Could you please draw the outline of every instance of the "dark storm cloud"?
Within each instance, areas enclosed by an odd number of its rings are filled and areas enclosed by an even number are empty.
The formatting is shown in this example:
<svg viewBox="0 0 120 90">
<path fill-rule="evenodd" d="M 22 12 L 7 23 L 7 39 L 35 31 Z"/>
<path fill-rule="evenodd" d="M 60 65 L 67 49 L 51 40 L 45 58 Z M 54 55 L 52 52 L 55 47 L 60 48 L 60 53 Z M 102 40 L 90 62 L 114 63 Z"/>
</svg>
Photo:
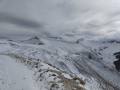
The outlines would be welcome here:
<svg viewBox="0 0 120 90">
<path fill-rule="evenodd" d="M 20 17 L 15 16 L 13 15 L 9 15 L 5 13 L 0 13 L 0 22 L 3 23 L 8 23 L 17 25 L 22 27 L 33 28 L 43 28 L 43 25 L 37 22 L 30 20 Z"/>
</svg>

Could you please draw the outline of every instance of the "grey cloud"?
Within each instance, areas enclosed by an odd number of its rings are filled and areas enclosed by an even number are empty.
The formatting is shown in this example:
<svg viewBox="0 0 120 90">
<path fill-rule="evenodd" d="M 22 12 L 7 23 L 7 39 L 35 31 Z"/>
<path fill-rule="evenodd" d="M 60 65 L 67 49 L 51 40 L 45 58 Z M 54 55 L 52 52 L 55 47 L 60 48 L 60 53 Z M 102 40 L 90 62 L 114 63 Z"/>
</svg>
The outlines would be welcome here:
<svg viewBox="0 0 120 90">
<path fill-rule="evenodd" d="M 94 36 L 100 36 L 102 34 L 99 34 L 93 31 L 94 32 L 90 31 L 85 31 L 84 30 L 83 35 Z"/>
<path fill-rule="evenodd" d="M 108 33 L 115 32 L 115 30 L 109 30 Z"/>
<path fill-rule="evenodd" d="M 97 28 L 101 26 L 99 25 L 94 24 L 96 23 L 87 23 L 86 29 L 87 28 Z"/>
<path fill-rule="evenodd" d="M 6 13 L 0 13 L 0 22 L 3 23 L 8 23 L 17 25 L 22 27 L 33 28 L 43 28 L 43 25 L 35 21 L 29 20 L 21 17 L 13 16 L 15 15 L 10 15 Z"/>
<path fill-rule="evenodd" d="M 0 39 L 8 39 L 8 37 L 6 36 L 0 36 Z"/>
<path fill-rule="evenodd" d="M 16 0 L 5 0 L 7 1 L 2 0 L 2 2 L 0 6 L 0 11 L 7 12 L 7 14 L 1 13 L 0 16 L 0 23 L 5 23 L 5 27 L 4 25 L 0 27 L 1 34 L 13 35 L 15 34 L 20 36 L 23 32 L 25 34 L 22 34 L 28 36 L 35 35 L 40 35 L 43 37 L 59 37 L 64 35 L 66 37 L 73 37 L 71 38 L 77 37 L 74 39 L 78 38 L 79 35 L 85 35 L 94 36 L 107 35 L 111 29 L 116 31 L 119 30 L 120 26 L 120 25 L 114 25 L 114 21 L 115 22 L 120 20 L 119 14 L 120 16 L 120 2 L 119 4 L 112 0 L 64 0 Z M 15 25 L 19 26 L 20 27 L 15 27 Z M 14 15 L 12 15 L 8 13 L 12 13 Z M 13 26 L 9 24 L 14 24 L 14 26 Z M 6 28 L 6 27 L 10 27 L 11 28 Z M 22 27 L 26 27 L 27 28 L 22 28 Z M 46 23 L 48 24 L 43 24 Z M 3 31 L 4 29 L 4 33 Z"/>
<path fill-rule="evenodd" d="M 115 10 L 113 13 L 109 14 L 110 17 L 115 16 L 113 17 L 118 16 L 120 15 L 120 11 L 119 10 Z"/>
</svg>

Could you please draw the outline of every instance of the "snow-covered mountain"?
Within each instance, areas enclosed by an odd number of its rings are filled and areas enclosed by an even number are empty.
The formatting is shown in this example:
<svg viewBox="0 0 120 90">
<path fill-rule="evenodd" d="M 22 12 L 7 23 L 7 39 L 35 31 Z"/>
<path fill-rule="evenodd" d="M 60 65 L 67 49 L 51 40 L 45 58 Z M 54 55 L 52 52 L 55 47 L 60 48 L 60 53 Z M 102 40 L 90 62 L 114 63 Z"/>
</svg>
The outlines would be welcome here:
<svg viewBox="0 0 120 90">
<path fill-rule="evenodd" d="M 85 42 L 87 42 L 88 41 L 90 37 L 86 36 L 81 36 L 81 38 L 76 41 L 76 43 Z"/>
<path fill-rule="evenodd" d="M 119 58 L 120 47 L 120 43 L 112 42 L 114 43 L 106 42 L 102 42 L 94 40 L 90 40 L 90 39 L 86 37 L 75 41 L 78 43 L 71 43 L 63 42 L 56 40 L 39 38 L 35 36 L 35 37 L 20 42 L 6 41 L 0 40 L 0 72 L 0 90 L 29 90 L 81 90 L 120 90 L 120 80 L 119 65 L 120 67 L 119 60 L 118 56 Z M 18 86 L 21 85 L 23 86 Z"/>
<path fill-rule="evenodd" d="M 36 36 L 34 37 L 33 37 L 27 40 L 21 41 L 20 43 L 28 44 L 32 44 L 43 45 L 44 44 L 40 39 L 40 38 Z"/>
</svg>

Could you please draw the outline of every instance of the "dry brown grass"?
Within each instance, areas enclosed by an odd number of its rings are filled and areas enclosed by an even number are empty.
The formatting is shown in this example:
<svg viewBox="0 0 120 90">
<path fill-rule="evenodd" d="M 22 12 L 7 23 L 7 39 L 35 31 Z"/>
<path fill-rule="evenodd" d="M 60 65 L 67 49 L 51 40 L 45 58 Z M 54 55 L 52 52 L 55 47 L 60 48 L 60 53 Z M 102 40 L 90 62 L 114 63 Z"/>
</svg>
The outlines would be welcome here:
<svg viewBox="0 0 120 90">
<path fill-rule="evenodd" d="M 87 90 L 85 89 L 82 87 L 81 87 L 78 85 L 79 83 L 75 82 L 75 80 L 74 81 L 75 77 L 74 79 L 69 79 L 64 77 L 61 73 L 61 72 L 54 70 L 49 70 L 49 71 L 57 74 L 59 76 L 56 76 L 60 79 L 62 79 L 57 82 L 59 83 L 63 83 L 63 85 L 65 88 L 65 90 L 73 90 L 73 88 L 76 88 L 76 90 Z M 81 83 L 79 84 L 85 85 L 85 82 L 81 79 L 77 77 L 76 81 L 77 80 L 81 81 L 79 82 Z"/>
<path fill-rule="evenodd" d="M 40 68 L 38 72 L 41 72 L 43 70 L 41 69 Z"/>
<path fill-rule="evenodd" d="M 81 83 L 79 84 L 85 85 L 85 81 L 84 81 L 80 78 L 76 76 L 72 79 L 75 80 L 77 80 Z"/>
<path fill-rule="evenodd" d="M 39 78 L 38 76 L 38 80 L 43 81 L 41 80 L 45 77 L 44 76 L 43 74 L 46 73 L 51 72 L 55 74 L 49 74 L 49 78 L 50 77 L 54 76 L 52 77 L 56 76 L 58 76 L 54 78 L 56 79 L 52 79 L 54 80 L 49 82 L 50 83 L 52 83 L 50 87 L 50 90 L 52 90 L 56 89 L 57 90 L 58 87 L 59 89 L 59 85 L 57 84 L 61 83 L 64 85 L 62 86 L 66 88 L 63 90 L 74 90 L 74 88 L 77 88 L 75 90 L 87 90 L 82 87 L 78 85 L 80 84 L 85 85 L 85 82 L 81 79 L 77 77 L 75 77 L 72 79 L 65 78 L 64 75 L 61 74 L 65 72 L 63 72 L 54 70 L 49 70 L 51 69 L 48 70 L 42 69 L 41 68 L 39 72 L 41 72 Z M 58 77 L 60 80 L 56 82 L 55 82 Z M 78 80 L 81 82 L 79 83 L 74 80 Z M 71 76 L 73 77 L 72 74 Z"/>
<path fill-rule="evenodd" d="M 57 84 L 57 82 L 54 81 L 51 81 L 49 83 L 52 83 L 50 87 L 50 90 L 54 90 L 55 89 L 55 90 L 59 88 L 59 85 Z M 56 89 L 55 89 L 56 88 Z"/>
<path fill-rule="evenodd" d="M 56 74 L 52 74 L 52 76 L 56 76 Z"/>
</svg>

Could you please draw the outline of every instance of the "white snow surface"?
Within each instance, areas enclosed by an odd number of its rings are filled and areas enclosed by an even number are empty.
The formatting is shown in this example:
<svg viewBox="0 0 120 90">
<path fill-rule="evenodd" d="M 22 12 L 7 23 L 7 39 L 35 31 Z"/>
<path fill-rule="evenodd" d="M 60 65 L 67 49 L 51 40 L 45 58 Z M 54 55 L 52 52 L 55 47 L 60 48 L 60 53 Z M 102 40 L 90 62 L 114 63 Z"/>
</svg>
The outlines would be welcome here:
<svg viewBox="0 0 120 90">
<path fill-rule="evenodd" d="M 120 44 L 118 43 L 103 43 L 101 42 L 88 39 L 80 41 L 76 45 L 76 43 L 61 42 L 61 41 L 46 39 L 40 39 L 43 44 L 44 42 L 44 45 L 38 45 L 39 43 L 39 39 L 34 39 L 30 39 L 20 43 L 10 41 L 6 41 L 0 40 L 0 90 L 49 90 L 50 88 L 53 90 L 67 90 L 63 84 L 65 83 L 57 83 L 61 80 L 59 72 L 62 73 L 63 77 L 71 80 L 76 76 L 81 79 L 85 82 L 85 85 L 82 85 L 79 81 L 79 80 L 76 81 L 80 87 L 82 87 L 87 90 L 120 90 L 120 73 L 116 71 L 115 67 L 113 63 L 117 59 L 113 55 L 113 53 L 118 52 L 120 51 Z M 52 81 L 56 82 L 59 87 L 58 89 L 52 88 L 51 87 L 52 84 L 48 83 Z M 24 64 L 20 62 L 18 58 L 17 57 L 22 57 L 21 59 L 25 59 Z M 37 68 L 32 66 L 35 66 L 35 63 L 39 63 L 37 64 Z M 91 55 L 92 59 L 89 58 L 89 55 Z M 27 65 L 25 65 L 29 62 L 31 64 Z M 14 56 L 18 56 L 16 57 L 10 57 L 14 55 Z M 108 47 L 106 48 L 104 50 L 104 47 Z M 33 59 L 30 61 L 28 60 Z M 70 76 L 72 75 L 73 77 Z"/>
<path fill-rule="evenodd" d="M 39 90 L 39 89 L 35 83 L 35 81 L 33 79 L 33 75 L 34 71 L 30 70 L 25 66 L 21 64 L 16 62 L 17 61 L 12 58 L 8 56 L 2 55 L 0 55 L 0 90 Z"/>
</svg>

